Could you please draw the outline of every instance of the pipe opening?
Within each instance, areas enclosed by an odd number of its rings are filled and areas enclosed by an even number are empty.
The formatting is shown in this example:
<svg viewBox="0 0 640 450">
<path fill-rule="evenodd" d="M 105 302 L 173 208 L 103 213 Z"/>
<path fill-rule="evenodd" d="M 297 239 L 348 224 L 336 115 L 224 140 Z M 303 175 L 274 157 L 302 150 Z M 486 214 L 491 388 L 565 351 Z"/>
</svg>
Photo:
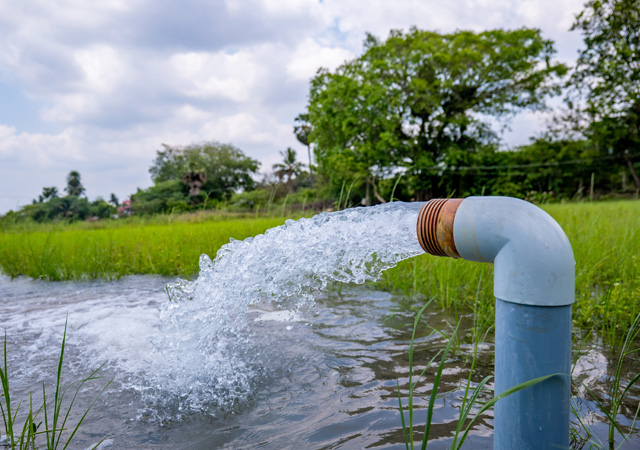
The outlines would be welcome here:
<svg viewBox="0 0 640 450">
<path fill-rule="evenodd" d="M 456 248 L 453 235 L 453 225 L 457 208 L 464 199 L 432 199 L 423 205 L 418 216 L 417 227 L 417 234 L 419 243 L 425 252 L 437 256 L 447 256 L 455 258 L 461 258 Z"/>
</svg>

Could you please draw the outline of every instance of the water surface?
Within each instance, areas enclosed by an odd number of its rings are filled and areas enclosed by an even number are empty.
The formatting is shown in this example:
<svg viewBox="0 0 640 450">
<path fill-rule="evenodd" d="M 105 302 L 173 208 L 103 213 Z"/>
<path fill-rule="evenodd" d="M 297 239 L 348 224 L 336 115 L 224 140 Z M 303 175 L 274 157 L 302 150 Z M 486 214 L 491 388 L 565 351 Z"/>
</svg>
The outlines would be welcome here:
<svg viewBox="0 0 640 450">
<path fill-rule="evenodd" d="M 159 355 L 154 349 L 161 326 L 161 307 L 168 302 L 164 287 L 169 280 L 157 277 L 136 276 L 113 282 L 51 283 L 37 280 L 0 278 L 0 316 L 7 333 L 10 374 L 16 390 L 24 395 L 44 380 L 51 382 L 65 320 L 69 321 L 65 377 L 69 381 L 78 379 L 105 362 L 103 376 L 116 379 L 94 407 L 73 448 L 84 448 L 106 436 L 113 449 L 305 448 L 314 449 L 404 448 L 395 381 L 406 391 L 408 368 L 407 347 L 416 306 L 395 296 L 361 287 L 344 287 L 340 296 L 333 288 L 315 298 L 315 307 L 293 313 L 266 303 L 253 305 L 248 316 L 251 337 L 255 340 L 246 364 L 252 376 L 245 378 L 247 393 L 243 398 L 234 397 L 231 388 L 229 403 L 201 405 L 200 411 L 170 390 L 170 380 L 158 387 L 150 370 L 173 362 L 153 360 Z M 463 342 L 458 354 L 449 360 L 441 392 L 454 391 L 439 401 L 434 417 L 433 448 L 447 448 L 458 412 L 460 389 L 468 374 L 471 346 Z M 575 378 L 600 392 L 604 389 L 610 363 L 594 342 L 586 347 L 576 366 Z M 583 392 L 574 401 L 603 442 L 606 436 L 601 413 Z M 466 448 L 492 448 L 492 418 L 489 413 L 477 423 Z M 428 324 L 448 332 L 457 319 L 454 315 L 432 310 L 428 316 Z M 486 343 L 479 358 L 476 382 L 492 372 L 492 343 Z M 419 341 L 419 357 L 423 362 L 444 344 L 440 338 L 422 336 Z M 429 377 L 418 390 L 418 405 L 424 406 L 431 387 Z M 101 380 L 82 395 L 82 405 L 86 405 L 105 380 Z M 218 394 L 225 391 L 218 386 L 220 380 L 212 376 L 207 387 Z M 626 416 L 639 399 L 636 389 L 626 404 Z M 637 438 L 621 448 L 639 448 Z M 466 334 L 472 319 L 462 318 Z M 425 410 L 420 410 L 416 422 L 423 423 Z"/>
</svg>

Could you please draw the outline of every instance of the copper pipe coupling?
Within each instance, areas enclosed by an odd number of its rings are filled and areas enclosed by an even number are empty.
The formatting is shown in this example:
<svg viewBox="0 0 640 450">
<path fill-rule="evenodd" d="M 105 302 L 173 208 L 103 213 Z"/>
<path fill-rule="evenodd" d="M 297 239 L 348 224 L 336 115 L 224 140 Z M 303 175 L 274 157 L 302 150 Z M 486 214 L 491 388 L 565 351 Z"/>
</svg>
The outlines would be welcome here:
<svg viewBox="0 0 640 450">
<path fill-rule="evenodd" d="M 432 199 L 424 204 L 419 213 L 417 223 L 417 234 L 419 243 L 425 252 L 437 256 L 447 256 L 455 258 L 461 258 L 454 243 L 453 226 L 456 212 L 463 199 L 455 198 L 450 199 Z"/>
</svg>

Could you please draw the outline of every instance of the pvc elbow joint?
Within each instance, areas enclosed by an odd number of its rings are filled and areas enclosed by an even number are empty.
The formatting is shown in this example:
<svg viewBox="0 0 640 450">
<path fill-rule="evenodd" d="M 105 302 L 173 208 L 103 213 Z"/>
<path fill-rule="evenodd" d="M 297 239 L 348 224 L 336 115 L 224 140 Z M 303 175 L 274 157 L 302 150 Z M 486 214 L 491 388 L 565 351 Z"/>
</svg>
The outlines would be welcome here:
<svg viewBox="0 0 640 450">
<path fill-rule="evenodd" d="M 537 306 L 563 306 L 573 304 L 575 296 L 575 263 L 571 246 L 564 232 L 554 219 L 541 209 L 525 201 L 508 197 L 469 197 L 465 199 L 434 199 L 424 204 L 419 214 L 417 226 L 418 239 L 424 251 L 437 256 L 445 256 L 495 264 L 494 279 L 494 293 L 497 298 L 514 303 Z"/>
</svg>

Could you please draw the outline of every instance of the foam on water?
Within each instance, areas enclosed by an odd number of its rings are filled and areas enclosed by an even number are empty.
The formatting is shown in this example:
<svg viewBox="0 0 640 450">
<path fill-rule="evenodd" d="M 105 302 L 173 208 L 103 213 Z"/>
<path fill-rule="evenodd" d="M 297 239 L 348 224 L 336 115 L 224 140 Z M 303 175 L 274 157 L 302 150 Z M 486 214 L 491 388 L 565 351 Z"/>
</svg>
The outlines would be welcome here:
<svg viewBox="0 0 640 450">
<path fill-rule="evenodd" d="M 160 335 L 153 343 L 155 355 L 144 383 L 133 387 L 144 392 L 149 400 L 180 404 L 177 410 L 187 412 L 204 411 L 210 414 L 231 409 L 250 395 L 254 383 L 265 371 L 259 357 L 264 342 L 252 333 L 247 314 L 251 305 L 262 302 L 268 302 L 290 311 L 311 307 L 314 302 L 313 294 L 334 282 L 359 283 L 377 279 L 382 271 L 396 265 L 399 261 L 422 253 L 415 231 L 417 217 L 421 204 L 397 202 L 368 208 L 355 208 L 333 213 L 323 213 L 309 219 L 291 220 L 258 236 L 241 241 L 233 240 L 219 250 L 214 260 L 203 254 L 200 260 L 200 274 L 195 281 L 178 280 L 166 287 L 171 301 L 160 312 Z M 153 410 L 162 409 L 162 405 L 155 404 Z"/>
</svg>

